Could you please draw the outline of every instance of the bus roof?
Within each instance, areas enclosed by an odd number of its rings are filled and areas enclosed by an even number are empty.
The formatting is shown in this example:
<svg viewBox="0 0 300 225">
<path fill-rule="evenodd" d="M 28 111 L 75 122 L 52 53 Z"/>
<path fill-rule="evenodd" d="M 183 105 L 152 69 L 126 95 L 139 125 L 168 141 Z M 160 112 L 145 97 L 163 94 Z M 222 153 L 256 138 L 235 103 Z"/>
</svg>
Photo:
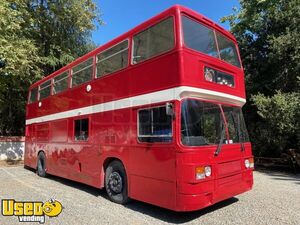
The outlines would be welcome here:
<svg viewBox="0 0 300 225">
<path fill-rule="evenodd" d="M 49 75 L 43 78 L 30 86 L 30 90 L 57 75 L 68 70 L 79 63 L 85 61 L 85 60 L 118 43 L 123 40 L 127 39 L 131 36 L 145 29 L 150 26 L 157 21 L 161 19 L 170 15 L 179 15 L 180 13 L 184 13 L 195 18 L 208 26 L 213 28 L 232 40 L 236 43 L 236 39 L 231 33 L 220 26 L 208 18 L 197 12 L 184 6 L 177 4 L 156 15 L 128 31 L 123 34 L 104 44 L 98 47 L 63 67 Z"/>
</svg>

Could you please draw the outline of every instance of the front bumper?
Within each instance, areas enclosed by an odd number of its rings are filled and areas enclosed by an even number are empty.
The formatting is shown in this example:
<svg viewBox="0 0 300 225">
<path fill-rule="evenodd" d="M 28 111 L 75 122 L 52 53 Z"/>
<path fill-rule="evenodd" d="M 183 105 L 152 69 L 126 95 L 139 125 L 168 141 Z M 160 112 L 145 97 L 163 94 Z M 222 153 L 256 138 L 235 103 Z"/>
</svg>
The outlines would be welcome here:
<svg viewBox="0 0 300 225">
<path fill-rule="evenodd" d="M 207 181 L 203 181 L 198 183 L 177 183 L 176 211 L 193 211 L 201 209 L 214 204 L 223 200 L 228 199 L 245 192 L 251 190 L 253 185 L 253 170 L 246 170 L 239 173 L 226 177 L 215 179 L 211 179 Z"/>
</svg>

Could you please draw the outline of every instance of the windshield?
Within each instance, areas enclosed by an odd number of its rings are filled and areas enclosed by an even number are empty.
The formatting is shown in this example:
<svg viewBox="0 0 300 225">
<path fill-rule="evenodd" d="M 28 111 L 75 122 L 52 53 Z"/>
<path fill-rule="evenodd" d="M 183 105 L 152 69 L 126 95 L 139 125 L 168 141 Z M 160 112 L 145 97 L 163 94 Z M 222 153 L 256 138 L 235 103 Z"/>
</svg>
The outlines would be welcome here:
<svg viewBox="0 0 300 225">
<path fill-rule="evenodd" d="M 237 107 L 227 106 L 222 106 L 222 109 L 224 113 L 226 119 L 229 137 L 229 143 L 233 143 L 248 142 L 249 138 L 248 134 L 244 120 L 241 108 Z"/>
<path fill-rule="evenodd" d="M 211 103 L 193 99 L 186 99 L 182 101 L 181 130 L 181 136 L 182 144 L 189 146 L 194 146 L 213 145 L 221 143 L 225 143 L 229 144 L 233 143 L 248 142 L 249 140 L 241 109 L 242 108 L 237 107 L 223 106 L 219 104 Z M 227 135 L 222 135 L 223 129 L 228 130 Z M 224 116 L 223 118 L 222 112 L 224 112 Z M 224 140 L 220 140 L 222 136 Z M 225 116 L 226 124 L 224 118 Z"/>
<path fill-rule="evenodd" d="M 230 40 L 220 33 L 197 22 L 185 16 L 182 16 L 182 22 L 184 38 L 185 45 L 190 48 L 195 50 L 220 59 L 225 61 L 235 66 L 240 67 L 241 65 L 239 60 L 236 46 L 233 41 Z M 216 32 L 216 38 L 214 37 Z"/>
</svg>

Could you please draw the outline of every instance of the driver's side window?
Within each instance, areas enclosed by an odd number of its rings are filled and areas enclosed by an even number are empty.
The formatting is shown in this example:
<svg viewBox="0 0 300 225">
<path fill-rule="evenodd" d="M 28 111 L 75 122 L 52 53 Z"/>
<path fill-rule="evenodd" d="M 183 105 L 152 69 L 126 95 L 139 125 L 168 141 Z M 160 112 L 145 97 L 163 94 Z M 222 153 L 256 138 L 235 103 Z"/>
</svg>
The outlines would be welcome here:
<svg viewBox="0 0 300 225">
<path fill-rule="evenodd" d="M 167 115 L 166 110 L 166 106 L 164 105 L 165 106 L 154 107 L 152 108 L 142 109 L 138 111 L 138 140 L 141 142 L 171 142 L 173 134 L 172 129 L 172 117 L 171 115 Z"/>
</svg>

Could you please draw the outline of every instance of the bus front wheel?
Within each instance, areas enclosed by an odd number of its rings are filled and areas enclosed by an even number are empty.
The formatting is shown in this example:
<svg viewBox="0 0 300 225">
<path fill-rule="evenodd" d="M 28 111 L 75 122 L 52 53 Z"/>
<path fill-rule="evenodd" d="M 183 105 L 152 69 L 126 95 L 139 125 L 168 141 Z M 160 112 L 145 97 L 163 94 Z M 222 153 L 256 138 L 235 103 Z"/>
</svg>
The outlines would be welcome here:
<svg viewBox="0 0 300 225">
<path fill-rule="evenodd" d="M 38 155 L 37 168 L 37 172 L 38 176 L 42 177 L 46 177 L 46 158 L 44 153 L 42 152 L 41 151 Z"/>
<path fill-rule="evenodd" d="M 123 204 L 127 203 L 129 199 L 128 196 L 128 191 L 127 178 L 124 166 L 123 165 L 120 161 L 114 161 L 110 163 L 106 169 L 105 176 L 105 185 L 106 191 L 110 200 L 114 202 L 119 204 Z"/>
</svg>

